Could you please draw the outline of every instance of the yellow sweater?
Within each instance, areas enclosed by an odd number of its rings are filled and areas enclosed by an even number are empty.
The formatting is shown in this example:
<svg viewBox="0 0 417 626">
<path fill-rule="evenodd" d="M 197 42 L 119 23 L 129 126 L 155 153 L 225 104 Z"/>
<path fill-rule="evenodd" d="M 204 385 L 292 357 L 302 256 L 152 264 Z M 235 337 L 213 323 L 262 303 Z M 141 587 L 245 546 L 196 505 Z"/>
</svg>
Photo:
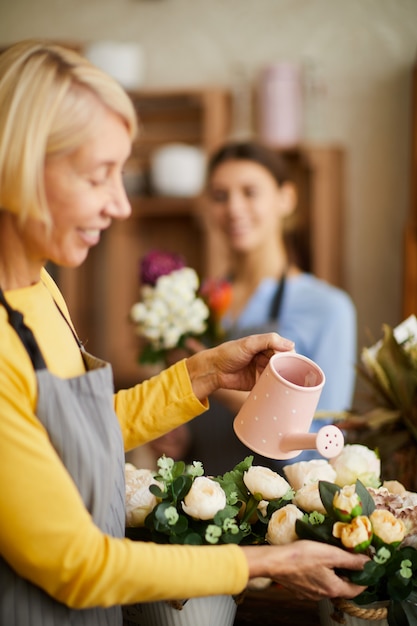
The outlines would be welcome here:
<svg viewBox="0 0 417 626">
<path fill-rule="evenodd" d="M 48 434 L 36 417 L 37 392 L 36 377 L 25 348 L 9 323 L 5 309 L 0 306 L 0 517 L 1 521 L 0 554 L 21 575 L 41 587 L 58 600 L 75 608 L 121 604 L 157 599 L 178 598 L 225 593 L 240 593 L 247 583 L 248 571 L 245 557 L 238 546 L 174 546 L 132 542 L 107 536 L 95 526 L 72 480 L 48 439 Z M 207 406 L 194 397 L 184 360 L 154 378 L 131 389 L 114 394 L 114 403 L 127 449 L 149 440 L 201 413 Z M 59 377 L 66 378 L 81 375 L 84 369 L 79 349 L 67 324 L 54 303 L 54 298 L 64 313 L 68 313 L 61 294 L 47 273 L 43 272 L 41 282 L 30 287 L 5 292 L 5 296 L 11 306 L 24 314 L 26 324 L 33 330 L 49 370 Z"/>
</svg>

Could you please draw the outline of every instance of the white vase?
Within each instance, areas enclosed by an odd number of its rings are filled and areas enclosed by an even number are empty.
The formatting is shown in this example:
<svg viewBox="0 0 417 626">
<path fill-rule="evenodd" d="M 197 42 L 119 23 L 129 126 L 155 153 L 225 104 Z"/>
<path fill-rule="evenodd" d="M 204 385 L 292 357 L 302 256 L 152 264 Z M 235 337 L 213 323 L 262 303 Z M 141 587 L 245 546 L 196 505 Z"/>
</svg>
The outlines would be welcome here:
<svg viewBox="0 0 417 626">
<path fill-rule="evenodd" d="M 200 597 L 187 600 L 181 609 L 175 608 L 168 602 L 155 602 L 131 605 L 123 608 L 123 626 L 233 626 L 237 608 L 234 598 L 229 595 L 220 595 L 216 596 Z"/>
<path fill-rule="evenodd" d="M 352 615 L 342 610 L 339 615 L 333 603 L 327 599 L 319 601 L 319 613 L 321 626 L 338 626 L 338 624 L 343 624 L 346 626 L 388 626 L 388 622 L 386 618 L 378 619 L 364 619 L 358 616 Z M 385 608 L 387 603 L 373 603 L 375 604 L 359 607 L 356 608 L 374 610 L 378 608 Z"/>
</svg>

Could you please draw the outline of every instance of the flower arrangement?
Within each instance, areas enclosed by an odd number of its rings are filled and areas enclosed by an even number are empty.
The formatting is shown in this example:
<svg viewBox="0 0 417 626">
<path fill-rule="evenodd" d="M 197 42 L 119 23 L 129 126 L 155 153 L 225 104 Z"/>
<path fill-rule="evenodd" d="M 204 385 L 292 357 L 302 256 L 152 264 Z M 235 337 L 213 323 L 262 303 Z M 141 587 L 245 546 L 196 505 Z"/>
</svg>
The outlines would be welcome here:
<svg viewBox="0 0 417 626">
<path fill-rule="evenodd" d="M 166 253 L 155 250 L 149 253 L 142 259 L 140 268 L 141 292 L 142 301 L 134 304 L 129 314 L 136 327 L 137 333 L 146 340 L 146 344 L 141 352 L 139 363 L 155 363 L 165 360 L 167 352 L 172 349 L 183 346 L 186 337 L 191 335 L 198 336 L 205 332 L 209 315 L 209 310 L 203 299 L 198 296 L 199 280 L 195 270 L 186 266 L 181 256 L 171 253 Z"/>
<path fill-rule="evenodd" d="M 140 353 L 139 363 L 150 363 L 165 362 L 169 351 L 178 348 L 184 348 L 188 337 L 199 337 L 210 344 L 218 342 L 222 337 L 219 322 L 220 317 L 229 304 L 231 291 L 230 286 L 226 281 L 216 281 L 211 279 L 204 282 L 200 289 L 199 277 L 194 269 L 186 266 L 183 257 L 174 253 L 152 250 L 142 258 L 140 266 L 141 300 L 133 305 L 130 312 L 130 318 L 136 326 L 136 333 L 145 339 L 145 344 Z"/>
<path fill-rule="evenodd" d="M 346 444 L 338 457 L 294 463 L 284 467 L 285 479 L 268 468 L 253 465 L 253 457 L 249 456 L 223 476 L 207 477 L 200 461 L 187 465 L 164 456 L 159 459 L 157 473 L 126 464 L 126 535 L 132 539 L 163 543 L 216 545 L 226 543 L 283 545 L 303 538 L 335 545 L 346 550 L 367 554 L 370 558 L 361 572 L 341 571 L 340 575 L 368 588 L 353 601 L 357 607 L 377 601 L 388 601 L 388 626 L 412 626 L 417 618 L 417 493 L 408 492 L 395 480 L 380 484 L 381 463 L 377 453 L 359 444 Z"/>
</svg>

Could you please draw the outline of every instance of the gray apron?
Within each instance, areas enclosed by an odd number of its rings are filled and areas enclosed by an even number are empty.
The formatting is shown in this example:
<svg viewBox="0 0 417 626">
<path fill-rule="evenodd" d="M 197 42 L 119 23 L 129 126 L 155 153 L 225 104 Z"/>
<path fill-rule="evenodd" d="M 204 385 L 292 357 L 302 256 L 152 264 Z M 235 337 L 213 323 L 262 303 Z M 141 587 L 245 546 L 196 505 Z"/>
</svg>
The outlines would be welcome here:
<svg viewBox="0 0 417 626">
<path fill-rule="evenodd" d="M 125 523 L 124 451 L 120 427 L 113 408 L 113 379 L 110 365 L 82 351 L 87 373 L 71 379 L 61 379 L 53 375 L 47 370 L 43 357 L 32 333 L 24 324 L 22 315 L 10 307 L 0 289 L 0 302 L 8 311 L 9 321 L 20 337 L 30 357 L 36 373 L 38 388 L 37 416 L 46 429 L 52 444 L 78 488 L 84 503 L 95 523 L 103 532 L 116 537 L 123 537 Z M 20 576 L 0 557 L 0 626 L 122 626 L 122 616 L 120 607 L 83 609 L 72 609 L 54 599 L 37 586 Z"/>
</svg>

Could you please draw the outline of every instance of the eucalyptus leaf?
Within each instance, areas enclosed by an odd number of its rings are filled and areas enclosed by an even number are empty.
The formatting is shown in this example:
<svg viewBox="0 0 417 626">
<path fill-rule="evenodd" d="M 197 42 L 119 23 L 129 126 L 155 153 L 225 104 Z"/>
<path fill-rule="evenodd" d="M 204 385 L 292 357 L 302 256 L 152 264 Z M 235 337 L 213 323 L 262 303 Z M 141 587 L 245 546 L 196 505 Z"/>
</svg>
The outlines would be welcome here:
<svg viewBox="0 0 417 626">
<path fill-rule="evenodd" d="M 193 481 L 190 476 L 179 475 L 181 476 L 176 477 L 173 482 L 171 486 L 171 490 L 174 502 L 178 502 L 178 501 L 183 499 L 188 493 L 191 487 Z"/>
</svg>

